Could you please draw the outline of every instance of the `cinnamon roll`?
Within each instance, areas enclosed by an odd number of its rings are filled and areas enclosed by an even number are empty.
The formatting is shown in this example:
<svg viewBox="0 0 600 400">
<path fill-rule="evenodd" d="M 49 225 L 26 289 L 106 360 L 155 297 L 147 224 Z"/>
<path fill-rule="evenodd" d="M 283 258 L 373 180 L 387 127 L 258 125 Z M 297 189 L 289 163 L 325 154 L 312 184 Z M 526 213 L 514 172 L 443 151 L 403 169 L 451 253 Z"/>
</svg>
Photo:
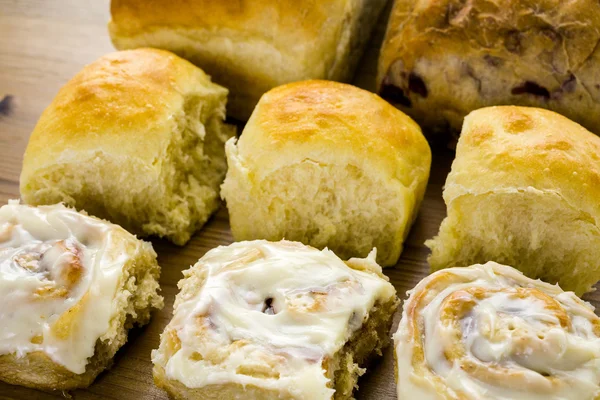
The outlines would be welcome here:
<svg viewBox="0 0 600 400">
<path fill-rule="evenodd" d="M 176 298 L 173 318 L 162 335 L 159 349 L 152 353 L 155 383 L 175 398 L 198 399 L 349 399 L 370 355 L 379 353 L 388 341 L 389 331 L 397 300 L 394 288 L 381 273 L 381 269 L 375 262 L 374 251 L 367 259 L 354 259 L 344 262 L 327 249 L 322 251 L 294 242 L 249 241 L 211 250 L 184 274 L 185 278 L 179 284 L 181 291 Z"/>
<path fill-rule="evenodd" d="M 442 270 L 422 280 L 410 293 L 409 299 L 405 302 L 402 318 L 394 339 L 396 348 L 398 395 L 399 399 L 570 399 L 584 400 L 600 398 L 600 320 L 595 314 L 592 306 L 578 298 L 574 293 L 562 291 L 559 286 L 528 278 L 514 268 L 492 262 L 482 265 Z"/>
<path fill-rule="evenodd" d="M 151 308 L 162 307 L 162 298 L 157 294 L 159 270 L 151 244 L 139 240 L 120 227 L 75 211 L 62 205 L 35 207 L 21 205 L 15 200 L 0 208 L 0 380 L 13 384 L 48 390 L 62 390 L 88 386 L 99 373 L 110 365 L 113 355 L 126 342 L 128 329 L 135 324 L 144 324 L 149 321 Z"/>
</svg>

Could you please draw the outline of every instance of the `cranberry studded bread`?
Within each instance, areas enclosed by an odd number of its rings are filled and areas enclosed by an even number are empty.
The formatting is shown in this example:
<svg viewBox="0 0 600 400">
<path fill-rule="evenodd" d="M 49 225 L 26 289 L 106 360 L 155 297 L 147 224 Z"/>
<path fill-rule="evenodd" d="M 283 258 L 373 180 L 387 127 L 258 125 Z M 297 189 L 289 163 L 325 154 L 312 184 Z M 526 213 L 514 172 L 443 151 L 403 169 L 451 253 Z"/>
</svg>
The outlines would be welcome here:
<svg viewBox="0 0 600 400">
<path fill-rule="evenodd" d="M 60 205 L 34 207 L 19 205 L 16 200 L 0 208 L 0 342 L 0 380 L 13 384 L 48 390 L 66 390 L 90 385 L 97 375 L 111 365 L 114 354 L 127 340 L 128 328 L 148 323 L 152 309 L 162 307 L 162 298 L 157 294 L 160 269 L 151 245 L 138 239 L 118 226 L 86 215 Z"/>
<path fill-rule="evenodd" d="M 557 286 L 528 278 L 513 268 L 492 262 L 482 265 L 441 270 L 425 278 L 409 293 L 395 339 L 398 400 L 494 400 L 517 399 L 540 400 L 597 400 L 600 396 L 600 318 L 595 315 L 593 307 L 570 292 L 564 292 Z"/>
<path fill-rule="evenodd" d="M 404 241 L 416 216 L 427 185 L 431 161 L 430 149 L 417 123 L 374 94 L 349 85 L 327 81 L 307 81 L 285 85 L 272 90 L 263 96 L 247 124 L 239 141 L 229 140 L 226 147 L 229 170 L 222 186 L 222 195 L 227 203 L 233 236 L 238 240 L 265 239 L 275 241 L 283 238 L 298 241 L 319 248 L 327 247 L 344 259 L 367 256 L 373 247 L 377 248 L 377 262 L 384 266 L 394 265 L 399 258 Z"/>
<path fill-rule="evenodd" d="M 227 90 L 211 82 L 210 78 L 195 66 L 169 52 L 149 49 L 111 53 L 87 66 L 62 88 L 54 100 L 42 115 L 31 136 L 24 158 L 20 183 L 22 197 L 26 203 L 34 205 L 64 203 L 119 224 L 131 232 L 141 235 L 156 235 L 167 238 L 177 244 L 185 244 L 219 206 L 219 187 L 227 170 L 223 143 L 235 133 L 234 128 L 223 123 Z"/>
<path fill-rule="evenodd" d="M 485 108 L 472 112 L 465 119 L 451 171 L 447 178 L 443 195 L 447 208 L 447 216 L 441 224 L 438 236 L 426 243 L 432 250 L 429 261 L 433 270 L 493 261 L 513 266 L 532 278 L 539 278 L 580 294 L 590 290 L 600 277 L 600 139 L 579 125 L 556 113 L 541 109 L 522 107 L 505 106 Z"/>
<path fill-rule="evenodd" d="M 111 0 L 112 18 L 108 28 L 116 49 L 129 49 L 147 46 L 169 50 L 193 62 L 211 75 L 216 82 L 229 88 L 231 93 L 227 112 L 238 119 L 247 120 L 261 95 L 274 87 L 289 82 L 310 79 L 350 80 L 379 15 L 385 4 L 385 0 L 184 0 L 158 1 L 138 0 Z"/>
<path fill-rule="evenodd" d="M 450 129 L 458 133 L 463 119 L 469 112 L 482 107 L 507 104 L 539 107 L 553 110 L 579 123 L 596 134 L 600 134 L 600 47 L 596 46 L 600 38 L 600 2 L 593 0 L 506 0 L 500 1 L 478 0 L 396 0 L 390 19 L 379 62 L 378 78 L 380 94 L 416 120 L 426 132 L 435 130 L 445 132 Z"/>
<path fill-rule="evenodd" d="M 179 284 L 181 291 L 176 298 L 173 317 L 161 337 L 160 347 L 152 353 L 155 383 L 175 399 L 312 399 L 350 399 L 365 365 L 372 355 L 379 354 L 388 341 L 392 318 L 398 303 L 393 286 L 389 283 L 372 257 L 344 262 L 327 249 L 322 251 L 294 242 L 251 241 L 218 247 L 208 252 L 191 268 L 183 273 L 185 277 Z"/>
</svg>

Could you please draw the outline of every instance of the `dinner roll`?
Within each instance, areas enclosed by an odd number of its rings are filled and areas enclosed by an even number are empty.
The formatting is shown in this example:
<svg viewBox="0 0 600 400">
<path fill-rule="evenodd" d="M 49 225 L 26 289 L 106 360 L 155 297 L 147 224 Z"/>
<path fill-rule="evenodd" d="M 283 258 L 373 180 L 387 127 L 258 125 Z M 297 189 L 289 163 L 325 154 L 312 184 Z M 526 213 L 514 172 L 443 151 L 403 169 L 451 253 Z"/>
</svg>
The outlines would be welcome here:
<svg viewBox="0 0 600 400">
<path fill-rule="evenodd" d="M 24 158 L 20 184 L 22 200 L 34 205 L 62 202 L 119 224 L 130 231 L 142 235 L 159 235 L 181 245 L 187 242 L 195 230 L 199 229 L 219 206 L 219 188 L 226 171 L 224 142 L 235 133 L 234 128 L 223 123 L 227 90 L 211 82 L 209 77 L 190 63 L 166 51 L 147 49 L 111 53 L 87 66 L 63 87 L 39 120 L 30 138 Z"/>
<path fill-rule="evenodd" d="M 377 19 L 386 2 L 385 0 L 176 0 L 164 1 L 130 0 L 112 0 L 109 30 L 114 46 L 119 49 L 129 49 L 148 46 L 172 51 L 196 64 L 210 74 L 216 82 L 229 88 L 231 92 L 227 113 L 239 119 L 247 120 L 261 95 L 273 87 L 289 82 L 310 79 L 350 80 Z"/>
<path fill-rule="evenodd" d="M 491 260 L 516 267 L 532 278 L 539 278 L 580 294 L 590 290 L 600 277 L 600 139 L 577 124 L 551 111 L 533 108 L 504 106 L 480 109 L 466 116 L 451 172 L 448 176 L 443 194 L 448 213 L 441 225 L 438 236 L 426 243 L 432 251 L 429 261 L 433 270 L 456 266 L 466 266 Z"/>
<path fill-rule="evenodd" d="M 395 0 L 380 55 L 378 73 L 379 93 L 417 121 L 426 132 L 438 132 L 442 135 L 459 132 L 464 118 L 469 112 L 483 107 L 508 104 L 546 108 L 557 112 L 579 123 L 596 134 L 600 134 L 600 73 L 598 67 L 600 60 L 600 2 L 593 0 L 468 0 Z"/>
<path fill-rule="evenodd" d="M 160 271 L 152 245 L 137 239 L 120 227 L 59 205 L 32 207 L 11 201 L 0 210 L 0 381 L 45 390 L 67 390 L 90 385 L 97 375 L 112 364 L 112 357 L 127 340 L 128 330 L 135 325 L 143 325 L 149 321 L 151 310 L 162 307 L 163 301 L 157 292 Z"/>
<path fill-rule="evenodd" d="M 227 142 L 226 147 L 229 169 L 222 188 L 222 195 L 228 205 L 232 233 L 236 240 L 266 239 L 271 240 L 290 239 L 321 248 L 327 247 L 343 258 L 364 257 L 376 246 L 378 263 L 387 266 L 395 264 L 402 250 L 402 244 L 415 217 L 427 184 L 432 154 L 417 124 L 374 94 L 346 84 L 315 80 L 289 84 L 273 89 L 262 97 L 238 142 L 234 139 Z"/>
<path fill-rule="evenodd" d="M 358 380 L 371 356 L 380 354 L 389 341 L 389 332 L 398 302 L 395 290 L 372 257 L 344 262 L 329 250 L 322 251 L 294 242 L 249 241 L 213 248 L 184 274 L 185 278 L 178 285 L 181 290 L 175 301 L 173 317 L 161 337 L 160 347 L 152 353 L 155 383 L 175 399 L 336 400 L 351 399 Z"/>
</svg>

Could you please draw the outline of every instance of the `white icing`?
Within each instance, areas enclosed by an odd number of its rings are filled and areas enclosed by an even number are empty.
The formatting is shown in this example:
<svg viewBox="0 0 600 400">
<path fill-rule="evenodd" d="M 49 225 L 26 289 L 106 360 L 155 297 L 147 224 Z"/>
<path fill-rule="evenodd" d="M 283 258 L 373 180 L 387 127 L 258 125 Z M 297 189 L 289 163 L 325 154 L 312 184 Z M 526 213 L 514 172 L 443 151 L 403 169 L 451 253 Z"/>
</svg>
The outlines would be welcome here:
<svg viewBox="0 0 600 400">
<path fill-rule="evenodd" d="M 398 330 L 394 337 L 398 367 L 398 399 L 405 399 L 522 399 L 526 400 L 571 399 L 581 400 L 597 398 L 600 394 L 600 339 L 593 331 L 592 321 L 599 322 L 591 306 L 579 299 L 571 292 L 563 292 L 559 287 L 527 278 L 513 268 L 490 262 L 466 268 L 454 268 L 440 271 L 424 279 L 410 292 Z M 459 336 L 452 324 L 444 323 L 443 318 L 447 298 L 475 299 L 466 313 L 459 317 Z M 417 296 L 424 293 L 427 297 L 421 312 L 412 316 L 422 329 L 421 338 L 412 338 L 407 311 L 419 301 Z M 422 340 L 426 373 L 417 375 L 413 361 L 414 345 Z M 473 375 L 462 364 L 466 361 L 483 365 L 492 378 Z M 454 278 L 438 293 L 424 287 L 441 278 L 445 274 Z M 448 359 L 450 346 L 457 344 L 457 336 L 466 353 L 461 357 Z M 542 298 L 534 296 L 534 289 L 559 302 L 550 307 Z M 475 288 L 483 289 L 484 297 L 476 299 L 463 291 Z M 571 326 L 563 327 L 557 313 L 563 313 Z M 524 298 L 516 295 L 516 288 L 526 288 L 527 294 Z M 510 371 L 491 376 L 493 371 L 498 372 L 502 367 Z"/>
<path fill-rule="evenodd" d="M 192 298 L 183 298 L 181 293 L 176 302 L 173 319 L 165 330 L 176 332 L 182 346 L 170 359 L 165 359 L 162 352 L 153 352 L 153 363 L 163 366 L 169 379 L 176 379 L 192 389 L 227 382 L 245 385 L 249 384 L 281 391 L 294 398 L 311 399 L 330 399 L 334 391 L 327 386 L 329 379 L 325 376 L 322 361 L 336 353 L 362 324 L 377 301 L 386 302 L 395 296 L 395 290 L 391 284 L 377 274 L 351 269 L 329 250 L 320 251 L 294 242 L 280 242 L 255 241 L 237 243 L 209 251 L 191 270 L 202 271 L 207 274 L 203 288 Z M 253 366 L 266 367 L 269 376 L 261 377 L 240 373 L 244 368 Z M 354 261 L 381 270 L 374 262 L 374 252 L 369 259 Z"/>
<path fill-rule="evenodd" d="M 110 319 L 117 313 L 113 301 L 127 256 L 124 250 L 115 246 L 111 237 L 119 227 L 84 215 L 60 205 L 34 207 L 19 205 L 18 201 L 11 201 L 0 209 L 0 354 L 15 354 L 18 358 L 32 352 L 43 352 L 56 363 L 77 374 L 84 373 L 89 357 L 93 356 L 96 342 L 109 328 Z M 65 324 L 69 310 L 74 324 Z"/>
</svg>

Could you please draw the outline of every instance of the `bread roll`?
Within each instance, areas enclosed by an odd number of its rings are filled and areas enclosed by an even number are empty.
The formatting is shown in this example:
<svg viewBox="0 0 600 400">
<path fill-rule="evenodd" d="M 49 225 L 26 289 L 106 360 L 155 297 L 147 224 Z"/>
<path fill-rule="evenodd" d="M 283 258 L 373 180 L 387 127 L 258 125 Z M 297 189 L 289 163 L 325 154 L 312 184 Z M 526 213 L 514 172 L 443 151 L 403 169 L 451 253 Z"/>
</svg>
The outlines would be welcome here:
<svg viewBox="0 0 600 400">
<path fill-rule="evenodd" d="M 432 251 L 429 261 L 434 271 L 446 267 L 465 266 L 491 260 L 514 266 L 532 278 L 539 278 L 580 294 L 590 290 L 600 277 L 600 139 L 577 124 L 551 111 L 533 108 L 505 106 L 485 108 L 475 111 L 466 117 L 451 172 L 447 179 L 443 195 L 449 215 L 442 223 L 437 237 L 426 243 Z"/>
<path fill-rule="evenodd" d="M 431 159 L 430 149 L 417 124 L 376 95 L 349 85 L 325 81 L 305 81 L 281 86 L 264 95 L 249 120 L 239 141 L 230 140 L 226 146 L 229 169 L 222 188 L 222 196 L 227 202 L 232 232 L 236 240 L 266 239 L 270 240 L 291 239 L 320 248 L 328 247 L 345 260 L 351 257 L 366 257 L 373 247 L 377 247 L 377 262 L 385 266 L 394 265 L 402 250 L 402 243 L 408 233 L 424 194 L 429 174 Z"/>
<path fill-rule="evenodd" d="M 469 112 L 482 107 L 507 104 L 539 107 L 554 110 L 579 123 L 596 134 L 600 134 L 600 73 L 597 68 L 600 61 L 600 2 L 593 0 L 506 0 L 502 1 L 474 0 L 396 0 L 380 55 L 378 77 L 380 94 L 416 120 L 426 132 L 435 130 L 445 133 L 449 128 L 458 133 L 463 119 Z"/>
<path fill-rule="evenodd" d="M 160 348 L 152 353 L 155 383 L 175 399 L 309 399 L 313 400 L 350 399 L 366 360 L 373 354 L 379 354 L 388 341 L 389 331 L 397 304 L 396 292 L 372 257 L 365 259 L 353 259 L 345 263 L 329 250 L 320 251 L 294 242 L 236 242 L 229 246 L 221 246 L 208 252 L 191 268 L 183 273 L 185 278 L 178 285 L 181 290 L 175 301 L 173 318 L 161 336 Z"/>
<path fill-rule="evenodd" d="M 200 228 L 219 205 L 219 188 L 226 171 L 224 142 L 235 133 L 234 128 L 223 123 L 227 90 L 211 82 L 208 76 L 188 62 L 166 51 L 142 49 L 109 54 L 87 66 L 62 88 L 49 107 L 44 111 L 31 136 L 24 158 L 20 183 L 22 199 L 29 204 L 37 205 L 61 202 L 122 225 L 126 229 L 140 235 L 159 235 L 181 245 L 187 242 L 194 231 Z"/>
<path fill-rule="evenodd" d="M 396 348 L 398 400 L 432 400 L 436 399 L 487 400 L 521 399 L 536 400 L 592 400 L 600 398 L 600 319 L 594 313 L 593 307 L 570 292 L 563 292 L 559 287 L 527 278 L 511 267 L 491 262 L 482 265 L 476 265 L 466 268 L 453 268 L 437 272 L 424 279 L 411 291 L 409 299 L 405 302 L 401 321 L 394 339 Z"/>
<path fill-rule="evenodd" d="M 0 338 L 0 380 L 13 384 L 46 390 L 66 390 L 90 385 L 97 375 L 111 365 L 114 354 L 127 340 L 127 332 L 134 324 L 143 325 L 149 321 L 151 308 L 162 308 L 162 297 L 157 294 L 160 270 L 151 244 L 138 240 L 120 227 L 77 212 L 61 205 L 30 207 L 12 201 L 0 208 Z"/>
<path fill-rule="evenodd" d="M 258 1 L 188 0 L 155 1 L 137 0 L 112 0 L 109 30 L 114 46 L 119 49 L 129 49 L 147 46 L 169 50 L 193 62 L 211 75 L 216 82 L 229 88 L 231 93 L 228 108 L 228 114 L 242 120 L 247 120 L 261 95 L 276 86 L 289 82 L 311 79 L 350 80 L 379 14 L 385 5 L 385 0 L 264 0 Z"/>
</svg>

